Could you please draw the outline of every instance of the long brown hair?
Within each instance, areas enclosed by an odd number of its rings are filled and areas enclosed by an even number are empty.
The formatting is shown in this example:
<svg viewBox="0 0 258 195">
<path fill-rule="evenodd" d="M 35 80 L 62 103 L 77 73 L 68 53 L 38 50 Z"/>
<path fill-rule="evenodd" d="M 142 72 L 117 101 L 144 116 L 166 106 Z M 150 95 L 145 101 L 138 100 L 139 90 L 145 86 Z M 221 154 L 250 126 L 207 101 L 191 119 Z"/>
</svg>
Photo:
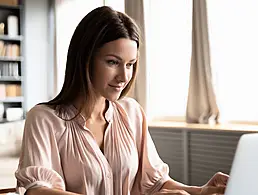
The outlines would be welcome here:
<svg viewBox="0 0 258 195">
<path fill-rule="evenodd" d="M 136 42 L 138 50 L 139 52 L 140 36 L 140 32 L 138 27 L 132 18 L 125 14 L 114 10 L 106 5 L 93 10 L 84 17 L 77 26 L 71 39 L 68 51 L 64 83 L 60 93 L 53 99 L 46 103 L 47 105 L 54 106 L 59 106 L 68 105 L 74 102 L 78 97 L 83 97 L 82 103 L 79 109 L 79 114 L 84 109 L 87 118 L 91 114 L 95 103 L 94 91 L 92 83 L 92 72 L 94 63 L 93 62 L 94 57 L 98 49 L 100 48 L 106 43 L 122 38 L 127 38 Z M 133 75 L 131 80 L 122 92 L 120 98 L 127 94 L 135 80 L 138 64 L 136 61 L 133 68 Z M 87 109 L 82 107 L 87 104 Z"/>
</svg>

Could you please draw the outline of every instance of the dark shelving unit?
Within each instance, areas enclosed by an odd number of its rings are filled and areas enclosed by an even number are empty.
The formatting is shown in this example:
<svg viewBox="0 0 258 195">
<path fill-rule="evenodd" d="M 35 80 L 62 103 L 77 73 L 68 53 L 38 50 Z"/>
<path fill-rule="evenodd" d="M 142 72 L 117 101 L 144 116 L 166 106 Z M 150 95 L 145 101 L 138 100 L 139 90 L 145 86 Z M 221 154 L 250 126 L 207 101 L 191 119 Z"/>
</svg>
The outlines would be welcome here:
<svg viewBox="0 0 258 195">
<path fill-rule="evenodd" d="M 0 5 L 0 23 L 4 23 L 4 34 L 0 34 L 0 94 L 3 92 L 3 88 L 6 92 L 7 88 L 11 86 L 16 86 L 19 92 L 14 95 L 9 96 L 7 91 L 5 95 L 0 95 L 0 104 L 4 104 L 4 109 L 16 107 L 22 108 L 25 116 L 24 95 L 24 65 L 25 63 L 23 55 L 24 45 L 24 7 L 22 1 L 17 1 L 20 3 L 14 6 L 8 5 Z M 8 33 L 7 22 L 7 18 L 11 15 L 15 15 L 18 19 L 18 36 L 10 36 Z M 1 52 L 1 42 L 5 48 L 10 47 L 12 48 L 11 51 L 18 51 L 19 55 L 6 55 L 6 48 L 5 52 Z M 10 122 L 6 120 L 6 113 L 5 111 L 3 120 L 0 121 L 0 124 Z M 14 44 L 16 48 L 13 48 Z M 2 86 L 2 92 L 1 90 Z"/>
</svg>

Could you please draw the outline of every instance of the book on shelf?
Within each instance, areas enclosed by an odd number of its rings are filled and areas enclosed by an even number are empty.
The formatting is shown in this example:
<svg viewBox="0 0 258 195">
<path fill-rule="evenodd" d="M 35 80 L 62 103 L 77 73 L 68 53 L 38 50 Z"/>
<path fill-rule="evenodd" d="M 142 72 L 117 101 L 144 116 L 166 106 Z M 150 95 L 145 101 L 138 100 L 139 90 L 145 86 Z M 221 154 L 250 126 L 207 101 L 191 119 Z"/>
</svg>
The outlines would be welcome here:
<svg viewBox="0 0 258 195">
<path fill-rule="evenodd" d="M 1 57 L 3 53 L 4 55 L 4 49 L 5 45 L 3 40 L 2 42 L 0 39 L 0 55 Z"/>
<path fill-rule="evenodd" d="M 16 78 L 20 76 L 19 73 L 19 66 L 18 62 L 0 62 L 0 78 L 3 77 L 14 77 Z"/>
<path fill-rule="evenodd" d="M 15 84 L 7 84 L 6 87 L 6 97 L 17 97 L 21 96 L 21 85 Z"/>
<path fill-rule="evenodd" d="M 0 84 L 0 99 L 5 99 L 6 97 L 6 85 L 4 84 Z"/>
<path fill-rule="evenodd" d="M 14 6 L 17 6 L 18 4 L 18 0 L 0 0 L 0 5 Z"/>
<path fill-rule="evenodd" d="M 0 99 L 5 99 L 9 97 L 20 97 L 21 95 L 21 85 L 17 84 L 0 84 Z"/>
<path fill-rule="evenodd" d="M 4 41 L 0 41 L 0 56 L 11 57 L 19 57 L 20 55 L 20 46 L 17 44 L 5 43 Z"/>
</svg>

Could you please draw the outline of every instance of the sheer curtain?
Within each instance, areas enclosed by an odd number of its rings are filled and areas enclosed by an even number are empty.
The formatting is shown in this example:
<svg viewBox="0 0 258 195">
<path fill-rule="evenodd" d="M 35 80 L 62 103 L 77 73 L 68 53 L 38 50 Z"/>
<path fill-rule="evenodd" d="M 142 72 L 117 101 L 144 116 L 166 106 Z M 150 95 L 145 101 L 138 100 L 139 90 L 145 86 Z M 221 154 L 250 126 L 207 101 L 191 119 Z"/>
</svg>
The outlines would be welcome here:
<svg viewBox="0 0 258 195">
<path fill-rule="evenodd" d="M 146 67 L 146 41 L 145 26 L 146 28 L 145 21 L 146 17 L 144 13 L 145 7 L 144 0 L 125 0 L 125 11 L 128 15 L 134 19 L 139 27 L 141 32 L 140 36 L 141 40 L 140 46 L 139 65 L 137 76 L 135 83 L 135 84 L 130 91 L 128 95 L 134 98 L 138 101 L 145 111 L 146 113 L 147 111 L 147 103 L 146 90 L 147 86 Z"/>
<path fill-rule="evenodd" d="M 192 10 L 192 2 L 188 0 L 149 0 L 146 6 L 146 43 L 147 47 L 146 52 L 147 58 L 148 86 L 147 97 L 148 117 L 149 119 L 173 117 L 174 118 L 185 119 L 189 80 L 190 63 L 191 59 Z"/>
<path fill-rule="evenodd" d="M 199 0 L 197 1 L 193 0 L 193 12 L 192 39 L 192 55 L 191 60 L 190 79 L 189 86 L 187 107 L 186 116 L 186 122 L 191 123 L 213 124 L 217 123 L 219 112 L 218 107 L 216 101 L 216 97 L 214 93 L 214 86 L 212 80 L 212 69 L 210 63 L 210 52 L 209 43 L 207 15 L 207 11 L 206 0 Z"/>
<path fill-rule="evenodd" d="M 207 1 L 209 28 L 211 63 L 213 70 L 215 88 L 220 114 L 220 122 L 233 121 L 237 121 L 258 122 L 258 92 L 257 88 L 258 78 L 258 58 L 257 54 L 258 48 L 258 28 L 257 24 L 258 12 L 258 0 L 247 0 L 243 1 L 235 0 L 217 0 L 215 1 Z"/>
</svg>

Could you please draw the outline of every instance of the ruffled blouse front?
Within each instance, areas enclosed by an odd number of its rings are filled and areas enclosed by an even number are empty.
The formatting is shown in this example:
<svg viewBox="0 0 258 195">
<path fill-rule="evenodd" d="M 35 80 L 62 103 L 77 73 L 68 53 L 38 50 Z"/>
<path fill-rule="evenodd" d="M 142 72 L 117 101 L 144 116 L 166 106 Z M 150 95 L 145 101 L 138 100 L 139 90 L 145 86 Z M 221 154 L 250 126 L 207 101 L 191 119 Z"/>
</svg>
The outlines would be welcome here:
<svg viewBox="0 0 258 195">
<path fill-rule="evenodd" d="M 37 105 L 28 112 L 25 124 L 21 156 L 19 166 L 15 174 L 17 181 L 17 189 L 26 189 L 45 186 L 43 187 L 54 188 L 87 195 L 128 195 L 151 194 L 158 191 L 169 178 L 168 173 L 168 167 L 159 157 L 148 131 L 145 115 L 138 103 L 134 100 L 130 98 L 125 98 L 116 102 L 109 102 L 109 107 L 105 115 L 108 125 L 105 131 L 104 138 L 104 149 L 102 153 L 93 135 L 90 130 L 86 128 L 86 123 L 82 116 L 78 115 L 74 120 L 65 120 L 73 117 L 77 112 L 76 108 L 71 105 L 61 112 L 58 112 L 45 105 Z"/>
</svg>

